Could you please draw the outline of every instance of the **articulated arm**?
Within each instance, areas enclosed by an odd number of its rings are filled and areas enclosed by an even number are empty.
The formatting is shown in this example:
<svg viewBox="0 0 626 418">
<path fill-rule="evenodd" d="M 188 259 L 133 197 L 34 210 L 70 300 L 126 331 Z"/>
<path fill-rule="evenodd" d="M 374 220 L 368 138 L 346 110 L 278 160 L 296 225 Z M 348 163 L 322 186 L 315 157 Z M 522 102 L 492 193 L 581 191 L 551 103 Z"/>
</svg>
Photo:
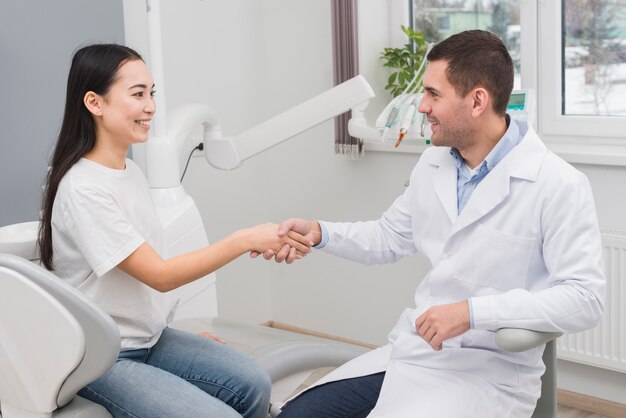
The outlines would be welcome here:
<svg viewBox="0 0 626 418">
<path fill-rule="evenodd" d="M 204 129 L 203 136 L 205 157 L 212 166 L 221 169 L 235 169 L 245 160 L 323 122 L 345 112 L 375 96 L 373 91 L 363 76 L 357 76 L 319 95 L 232 138 L 223 138 L 219 124 L 213 112 L 208 106 L 200 104 L 191 104 L 180 107 L 168 118 L 168 134 L 152 138 L 147 142 L 146 155 L 147 177 L 151 187 L 156 189 L 175 187 L 179 185 L 183 166 L 190 151 L 198 144 L 190 139 L 193 131 L 203 125 Z"/>
<path fill-rule="evenodd" d="M 247 159 L 288 139 L 325 121 L 339 115 L 364 102 L 374 97 L 374 92 L 363 76 L 357 76 L 319 95 L 232 138 L 215 138 L 209 133 L 204 142 L 207 161 L 216 168 L 225 169 L 234 169 Z"/>
</svg>

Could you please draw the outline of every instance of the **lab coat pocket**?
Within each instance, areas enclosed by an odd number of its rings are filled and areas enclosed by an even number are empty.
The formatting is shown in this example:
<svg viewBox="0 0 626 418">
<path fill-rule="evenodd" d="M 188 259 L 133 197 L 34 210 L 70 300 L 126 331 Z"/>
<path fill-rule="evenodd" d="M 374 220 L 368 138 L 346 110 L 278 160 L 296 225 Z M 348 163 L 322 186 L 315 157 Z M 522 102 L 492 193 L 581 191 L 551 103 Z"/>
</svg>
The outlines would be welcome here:
<svg viewBox="0 0 626 418">
<path fill-rule="evenodd" d="M 534 247 L 537 239 L 518 236 L 496 230 L 481 224 L 479 224 L 472 233 L 465 252 L 465 259 L 462 263 L 465 270 L 458 280 L 477 286 L 500 290 L 507 290 L 523 287 Z"/>
</svg>

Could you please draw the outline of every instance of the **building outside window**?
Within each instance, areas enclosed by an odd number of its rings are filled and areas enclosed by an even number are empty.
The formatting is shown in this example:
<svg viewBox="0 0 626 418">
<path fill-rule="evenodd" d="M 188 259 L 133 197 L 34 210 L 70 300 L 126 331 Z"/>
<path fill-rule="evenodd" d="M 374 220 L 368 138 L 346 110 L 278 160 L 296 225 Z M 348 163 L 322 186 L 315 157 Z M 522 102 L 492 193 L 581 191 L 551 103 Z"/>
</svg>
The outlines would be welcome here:
<svg viewBox="0 0 626 418">
<path fill-rule="evenodd" d="M 422 32 L 428 42 L 438 42 L 453 34 L 467 30 L 474 29 L 488 30 L 498 35 L 506 45 L 514 61 L 515 67 L 515 88 L 519 89 L 521 85 L 520 74 L 521 63 L 520 58 L 520 0 L 511 0 L 411 0 L 414 19 L 413 25 L 416 30 Z"/>
</svg>

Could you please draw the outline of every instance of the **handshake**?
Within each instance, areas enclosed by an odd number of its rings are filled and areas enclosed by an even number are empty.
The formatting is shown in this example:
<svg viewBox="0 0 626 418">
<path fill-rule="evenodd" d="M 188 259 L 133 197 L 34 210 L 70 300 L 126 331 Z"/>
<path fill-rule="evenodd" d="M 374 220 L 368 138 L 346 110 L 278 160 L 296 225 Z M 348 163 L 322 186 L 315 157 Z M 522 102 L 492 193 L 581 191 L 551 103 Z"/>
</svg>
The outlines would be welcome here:
<svg viewBox="0 0 626 418">
<path fill-rule="evenodd" d="M 311 247 L 320 243 L 321 239 L 321 228 L 317 221 L 292 218 L 282 222 L 276 231 L 276 224 L 266 224 L 251 228 L 251 230 L 259 233 L 254 235 L 259 239 L 255 243 L 250 251 L 250 257 L 255 258 L 262 254 L 265 259 L 269 260 L 273 258 L 279 263 L 284 261 L 289 264 L 298 259 L 300 259 L 310 252 Z"/>
</svg>

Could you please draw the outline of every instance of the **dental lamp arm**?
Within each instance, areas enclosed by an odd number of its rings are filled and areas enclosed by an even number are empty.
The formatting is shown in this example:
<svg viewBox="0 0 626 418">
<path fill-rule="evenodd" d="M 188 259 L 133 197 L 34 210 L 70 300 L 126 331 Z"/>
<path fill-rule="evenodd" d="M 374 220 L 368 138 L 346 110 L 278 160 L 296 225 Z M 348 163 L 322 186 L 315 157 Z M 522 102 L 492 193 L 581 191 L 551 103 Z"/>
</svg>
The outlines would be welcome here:
<svg viewBox="0 0 626 418">
<path fill-rule="evenodd" d="M 193 140 L 192 132 L 202 126 L 204 127 L 203 137 L 221 137 L 220 126 L 214 113 L 210 107 L 202 104 L 188 104 L 180 107 L 170 114 L 168 120 L 169 132 L 162 136 L 151 137 L 146 146 L 146 176 L 152 189 L 165 189 L 180 186 L 180 179 L 185 162 L 191 150 L 198 145 L 199 139 Z"/>
<path fill-rule="evenodd" d="M 220 138 L 217 131 L 205 131 L 204 147 L 206 160 L 213 166 L 220 169 L 235 169 L 245 160 L 327 120 L 339 115 L 364 102 L 374 97 L 374 92 L 365 79 L 359 75 L 323 93 L 232 138 Z"/>
<path fill-rule="evenodd" d="M 236 136 L 231 138 L 223 138 L 219 124 L 213 111 L 208 106 L 200 104 L 190 104 L 179 107 L 169 115 L 168 122 L 169 132 L 165 135 L 151 138 L 146 147 L 146 173 L 151 188 L 156 189 L 172 188 L 180 185 L 180 178 L 185 161 L 192 149 L 197 145 L 197 141 L 192 140 L 192 132 L 202 124 L 203 128 L 204 155 L 209 163 L 216 168 L 229 170 L 237 168 L 245 160 L 325 121 L 345 112 L 358 105 L 374 97 L 374 92 L 364 77 L 359 75 Z"/>
</svg>

